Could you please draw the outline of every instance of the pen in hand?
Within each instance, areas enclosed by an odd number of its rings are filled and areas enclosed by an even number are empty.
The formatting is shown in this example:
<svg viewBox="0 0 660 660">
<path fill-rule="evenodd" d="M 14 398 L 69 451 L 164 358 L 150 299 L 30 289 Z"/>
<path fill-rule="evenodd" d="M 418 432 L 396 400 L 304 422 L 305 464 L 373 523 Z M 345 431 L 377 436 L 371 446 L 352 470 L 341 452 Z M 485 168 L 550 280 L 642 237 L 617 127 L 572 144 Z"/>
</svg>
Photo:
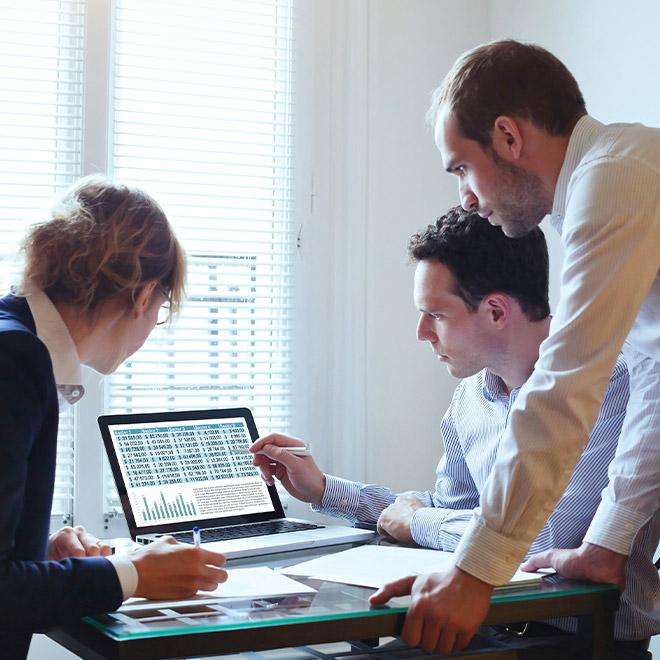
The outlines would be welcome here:
<svg viewBox="0 0 660 660">
<path fill-rule="evenodd" d="M 194 547 L 199 548 L 200 546 L 201 541 L 201 537 L 200 528 L 198 527 L 193 527 L 192 531 Z"/>
<path fill-rule="evenodd" d="M 294 455 L 301 456 L 310 456 L 311 453 L 307 447 L 303 446 L 286 446 L 272 445 L 278 447 L 283 450 Z M 248 447 L 236 446 L 230 446 L 229 448 L 232 453 L 251 453 Z M 263 452 L 256 452 L 256 454 L 263 454 Z"/>
</svg>

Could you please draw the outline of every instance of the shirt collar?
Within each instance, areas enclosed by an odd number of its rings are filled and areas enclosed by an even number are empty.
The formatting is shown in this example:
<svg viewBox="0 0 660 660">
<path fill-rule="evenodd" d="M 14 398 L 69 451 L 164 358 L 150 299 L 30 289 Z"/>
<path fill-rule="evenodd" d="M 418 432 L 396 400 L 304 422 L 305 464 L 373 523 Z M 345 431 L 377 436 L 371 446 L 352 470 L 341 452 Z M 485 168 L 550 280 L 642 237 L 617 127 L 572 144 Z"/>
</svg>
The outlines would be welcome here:
<svg viewBox="0 0 660 660">
<path fill-rule="evenodd" d="M 573 173 L 586 153 L 593 145 L 605 126 L 601 123 L 588 115 L 584 115 L 578 121 L 573 129 L 555 189 L 551 222 L 558 230 L 565 211 L 569 184 Z"/>
<path fill-rule="evenodd" d="M 56 384 L 60 400 L 72 405 L 78 401 L 84 394 L 79 357 L 76 347 L 65 323 L 54 305 L 47 295 L 42 290 L 29 290 L 25 296 L 34 320 L 38 338 L 46 345 L 50 355 Z"/>
<path fill-rule="evenodd" d="M 483 394 L 486 399 L 492 402 L 501 397 L 509 398 L 509 394 L 508 394 L 501 378 L 493 373 L 489 369 L 484 369 L 484 377 Z"/>
</svg>

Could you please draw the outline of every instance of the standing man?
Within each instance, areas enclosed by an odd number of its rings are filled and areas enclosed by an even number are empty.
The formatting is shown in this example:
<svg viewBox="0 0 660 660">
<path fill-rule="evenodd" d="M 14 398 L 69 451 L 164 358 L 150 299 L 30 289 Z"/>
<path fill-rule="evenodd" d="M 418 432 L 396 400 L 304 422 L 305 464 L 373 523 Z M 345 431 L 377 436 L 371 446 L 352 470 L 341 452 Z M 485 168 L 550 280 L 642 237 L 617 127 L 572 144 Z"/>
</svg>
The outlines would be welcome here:
<svg viewBox="0 0 660 660">
<path fill-rule="evenodd" d="M 404 628 L 404 641 L 445 653 L 465 646 L 487 613 L 492 586 L 509 578 L 566 486 L 595 419 L 618 351 L 622 349 L 629 368 L 631 393 L 621 438 L 600 506 L 580 548 L 573 551 L 549 552 L 529 563 L 529 567 L 552 564 L 564 575 L 623 584 L 624 566 L 633 541 L 658 508 L 660 492 L 660 130 L 632 124 L 604 125 L 587 115 L 584 100 L 575 79 L 558 59 L 541 47 L 505 40 L 481 46 L 461 56 L 436 92 L 430 113 L 435 127 L 435 139 L 446 170 L 458 178 L 461 203 L 513 237 L 526 234 L 548 214 L 561 235 L 565 250 L 559 305 L 533 374 L 518 396 L 492 472 L 481 498 L 481 508 L 457 548 L 457 565 L 447 574 L 402 579 L 386 586 L 372 598 L 378 604 L 392 596 L 412 592 L 413 599 Z"/>
</svg>

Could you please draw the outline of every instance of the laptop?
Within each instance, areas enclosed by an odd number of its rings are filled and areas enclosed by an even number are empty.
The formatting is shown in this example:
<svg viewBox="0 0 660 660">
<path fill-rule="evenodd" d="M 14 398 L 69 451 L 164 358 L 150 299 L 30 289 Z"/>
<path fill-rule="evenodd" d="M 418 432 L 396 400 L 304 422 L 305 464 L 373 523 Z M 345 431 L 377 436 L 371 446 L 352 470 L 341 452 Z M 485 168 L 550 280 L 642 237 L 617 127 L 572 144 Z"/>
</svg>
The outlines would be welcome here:
<svg viewBox="0 0 660 660">
<path fill-rule="evenodd" d="M 374 536 L 374 531 L 338 525 L 324 526 L 307 521 L 285 517 L 277 490 L 263 481 L 258 469 L 252 465 L 252 454 L 244 451 L 259 437 L 251 411 L 247 408 L 105 415 L 97 419 L 131 537 L 139 543 L 148 544 L 163 535 L 171 535 L 181 542 L 193 543 L 192 529 L 197 526 L 201 531 L 201 543 L 229 558 L 247 557 L 306 548 L 367 541 Z"/>
</svg>

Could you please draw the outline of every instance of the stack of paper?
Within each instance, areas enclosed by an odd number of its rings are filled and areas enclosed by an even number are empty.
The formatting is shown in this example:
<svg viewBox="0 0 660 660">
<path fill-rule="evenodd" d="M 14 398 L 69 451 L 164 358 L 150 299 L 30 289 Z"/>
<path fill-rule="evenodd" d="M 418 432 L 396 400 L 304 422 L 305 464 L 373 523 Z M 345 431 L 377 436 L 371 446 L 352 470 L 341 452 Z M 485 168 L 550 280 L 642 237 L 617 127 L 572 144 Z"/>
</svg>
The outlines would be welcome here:
<svg viewBox="0 0 660 660">
<path fill-rule="evenodd" d="M 281 569 L 286 575 L 303 576 L 326 581 L 378 588 L 394 580 L 413 574 L 422 574 L 448 571 L 454 564 L 455 554 L 441 551 L 393 546 L 373 545 L 363 545 L 342 552 L 331 554 Z M 518 586 L 540 582 L 544 575 L 533 573 L 526 573 L 519 570 L 505 587 Z"/>
</svg>

